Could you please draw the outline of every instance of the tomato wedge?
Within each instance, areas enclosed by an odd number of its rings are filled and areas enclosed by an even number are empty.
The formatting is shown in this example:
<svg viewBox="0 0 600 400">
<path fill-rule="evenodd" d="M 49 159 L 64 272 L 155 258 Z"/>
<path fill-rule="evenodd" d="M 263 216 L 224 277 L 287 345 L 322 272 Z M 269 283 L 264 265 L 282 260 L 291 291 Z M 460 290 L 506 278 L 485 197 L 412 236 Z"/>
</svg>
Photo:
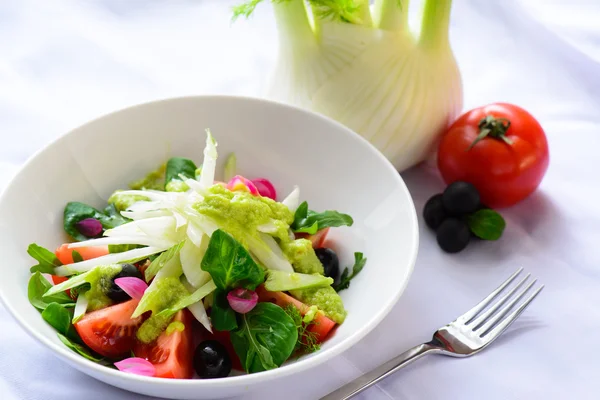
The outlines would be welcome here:
<svg viewBox="0 0 600 400">
<path fill-rule="evenodd" d="M 181 310 L 175 316 L 173 321 L 178 321 L 183 323 L 185 328 L 181 331 L 175 330 L 168 335 L 166 331 L 161 334 L 154 343 L 146 344 L 136 341 L 133 350 L 136 357 L 144 358 L 152 363 L 156 369 L 156 377 L 176 379 L 188 379 L 192 377 L 193 373 L 193 334 L 192 329 L 193 321 L 193 317 L 188 310 Z"/>
<path fill-rule="evenodd" d="M 74 262 L 73 257 L 73 251 L 77 251 L 81 256 L 85 260 L 91 259 L 103 256 L 109 254 L 108 246 L 93 246 L 74 248 L 69 248 L 69 243 L 65 243 L 55 250 L 56 256 L 62 264 L 70 264 Z"/>
<path fill-rule="evenodd" d="M 257 288 L 257 293 L 259 296 L 259 301 L 268 302 L 272 302 L 283 308 L 291 304 L 295 306 L 303 316 L 308 311 L 309 307 L 305 304 L 290 296 L 283 292 L 273 292 L 267 291 L 262 285 Z M 316 315 L 313 324 L 309 325 L 307 331 L 315 333 L 317 341 L 317 344 L 323 342 L 334 327 L 335 327 L 336 323 L 327 317 L 320 311 Z"/>
<path fill-rule="evenodd" d="M 84 315 L 74 326 L 84 343 L 93 350 L 99 354 L 111 358 L 116 358 L 121 356 L 128 355 L 133 347 L 136 331 L 143 321 L 141 316 L 134 319 L 130 318 L 140 301 L 133 299 L 126 302 L 104 308 Z"/>
<path fill-rule="evenodd" d="M 312 235 L 305 233 L 296 233 L 295 235 L 297 239 L 302 239 L 300 238 L 311 240 L 312 244 L 315 249 L 323 247 L 325 241 L 330 229 L 329 227 L 323 229 L 318 231 Z"/>
</svg>

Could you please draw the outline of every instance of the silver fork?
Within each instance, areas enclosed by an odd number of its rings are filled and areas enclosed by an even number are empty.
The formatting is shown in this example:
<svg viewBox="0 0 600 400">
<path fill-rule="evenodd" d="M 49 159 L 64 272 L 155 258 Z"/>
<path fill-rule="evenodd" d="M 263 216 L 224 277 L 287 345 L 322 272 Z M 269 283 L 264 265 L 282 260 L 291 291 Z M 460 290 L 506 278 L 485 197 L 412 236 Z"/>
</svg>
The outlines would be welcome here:
<svg viewBox="0 0 600 400">
<path fill-rule="evenodd" d="M 511 312 L 514 307 L 536 283 L 537 279 L 533 280 L 521 291 L 515 296 L 521 287 L 526 284 L 532 274 L 528 274 L 506 294 L 493 304 L 493 302 L 517 277 L 524 270 L 520 268 L 494 291 L 473 308 L 452 322 L 436 331 L 431 341 L 414 347 L 362 376 L 325 396 L 320 400 L 345 400 L 353 397 L 371 386 L 376 384 L 410 363 L 428 354 L 438 354 L 455 357 L 465 357 L 473 355 L 484 349 L 504 332 L 520 315 L 545 286 L 543 284 L 529 296 L 518 308 Z"/>
</svg>

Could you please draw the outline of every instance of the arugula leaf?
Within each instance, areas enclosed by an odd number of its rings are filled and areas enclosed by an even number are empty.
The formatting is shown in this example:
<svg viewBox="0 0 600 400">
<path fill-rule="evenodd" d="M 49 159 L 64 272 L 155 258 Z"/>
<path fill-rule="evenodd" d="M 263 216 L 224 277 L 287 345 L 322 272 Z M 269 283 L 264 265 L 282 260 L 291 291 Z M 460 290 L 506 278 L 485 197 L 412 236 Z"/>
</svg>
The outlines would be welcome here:
<svg viewBox="0 0 600 400">
<path fill-rule="evenodd" d="M 44 273 L 53 274 L 55 267 L 62 265 L 62 263 L 58 259 L 53 252 L 38 245 L 33 243 L 28 246 L 27 253 L 39 263 L 29 269 L 31 273 L 38 272 Z"/>
<path fill-rule="evenodd" d="M 71 322 L 73 316 L 72 312 L 68 311 L 65 307 L 52 301 L 42 312 L 42 318 L 61 334 L 74 341 L 79 342 L 81 341 Z"/>
<path fill-rule="evenodd" d="M 217 289 L 214 293 L 213 302 L 211 309 L 211 315 L 210 313 L 211 322 L 214 328 L 219 331 L 230 331 L 238 327 L 235 311 L 230 307 L 226 297 L 227 296 L 227 292 Z"/>
<path fill-rule="evenodd" d="M 340 282 L 332 287 L 338 292 L 348 288 L 352 279 L 358 275 L 366 264 L 367 258 L 363 258 L 363 253 L 355 252 L 355 263 L 352 268 L 352 273 L 350 274 L 349 268 L 345 268 L 340 278 Z"/>
<path fill-rule="evenodd" d="M 56 303 L 61 304 L 66 307 L 74 307 L 75 304 L 71 298 L 65 292 L 61 292 L 45 297 L 44 294 L 53 286 L 39 271 L 34 274 L 31 277 L 28 284 L 28 299 L 33 306 L 39 310 L 44 310 L 52 303 Z"/>
<path fill-rule="evenodd" d="M 307 201 L 301 203 L 294 216 L 294 221 L 291 227 L 294 232 L 303 232 L 311 234 L 315 234 L 319 230 L 330 227 L 351 226 L 353 225 L 353 219 L 349 215 L 330 210 L 319 213 L 309 210 Z"/>
<path fill-rule="evenodd" d="M 491 209 L 482 209 L 467 216 L 467 222 L 471 231 L 480 238 L 486 240 L 497 240 L 501 237 L 506 226 L 506 223 L 503 217 L 497 212 Z"/>
<path fill-rule="evenodd" d="M 72 341 L 67 337 L 61 333 L 57 333 L 59 340 L 66 346 L 70 349 L 87 359 L 94 362 L 102 364 L 107 366 L 112 364 L 112 362 L 106 359 L 101 356 L 97 355 L 93 352 L 85 347 L 79 344 Z"/>
<path fill-rule="evenodd" d="M 168 160 L 166 167 L 165 187 L 170 182 L 174 179 L 181 181 L 180 174 L 190 179 L 195 179 L 196 165 L 190 159 L 178 157 L 173 157 Z"/>
<path fill-rule="evenodd" d="M 279 367 L 287 360 L 295 349 L 298 338 L 298 331 L 295 321 L 280 307 L 270 302 L 258 303 L 250 312 L 241 315 L 241 326 L 230 333 L 231 341 L 245 371 L 249 373 L 254 373 Z"/>
<path fill-rule="evenodd" d="M 69 202 L 65 207 L 63 215 L 63 221 L 64 229 L 74 240 L 79 241 L 89 240 L 89 238 L 79 232 L 76 226 L 78 222 L 87 218 L 94 218 L 101 222 L 104 229 L 111 229 L 130 221 L 119 214 L 114 204 L 108 205 L 102 213 L 100 211 L 86 204 L 79 202 Z"/>
<path fill-rule="evenodd" d="M 265 280 L 265 273 L 262 267 L 255 262 L 246 249 L 229 234 L 219 229 L 212 234 L 208 247 L 201 264 L 202 269 L 210 274 L 217 287 L 222 290 L 227 290 L 239 287 L 253 290 Z"/>
</svg>

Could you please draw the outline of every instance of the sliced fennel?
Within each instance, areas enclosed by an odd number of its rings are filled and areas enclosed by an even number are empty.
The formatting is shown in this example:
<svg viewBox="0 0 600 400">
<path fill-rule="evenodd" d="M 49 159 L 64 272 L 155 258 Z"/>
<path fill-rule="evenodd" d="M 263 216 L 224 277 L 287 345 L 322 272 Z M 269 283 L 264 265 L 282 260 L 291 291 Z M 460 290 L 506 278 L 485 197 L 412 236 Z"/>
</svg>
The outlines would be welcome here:
<svg viewBox="0 0 600 400">
<path fill-rule="evenodd" d="M 269 291 L 285 291 L 330 286 L 334 281 L 332 278 L 317 274 L 310 274 L 292 273 L 273 270 L 269 270 L 267 273 L 267 279 L 264 285 L 265 289 Z"/>
<path fill-rule="evenodd" d="M 216 161 L 218 156 L 217 151 L 217 144 L 212 135 L 210 131 L 207 128 L 206 133 L 207 133 L 206 146 L 204 152 L 204 160 L 199 180 L 201 185 L 205 189 L 213 185 L 215 176 L 216 165 Z"/>
<path fill-rule="evenodd" d="M 226 182 L 230 181 L 236 174 L 237 164 L 237 159 L 235 153 L 231 153 L 228 157 L 225 163 L 223 180 Z"/>
<path fill-rule="evenodd" d="M 322 113 L 342 123 L 363 136 L 377 147 L 401 171 L 425 159 L 441 133 L 458 115 L 462 108 L 462 88 L 461 77 L 448 40 L 448 29 L 452 0 L 425 0 L 420 32 L 417 38 L 409 30 L 408 17 L 408 0 L 379 0 L 370 8 L 367 0 L 272 0 L 279 38 L 279 53 L 273 72 L 266 89 L 266 97 Z M 234 9 L 234 17 L 250 15 L 260 0 L 249 0 Z"/>
<path fill-rule="evenodd" d="M 81 319 L 86 312 L 88 307 L 89 302 L 88 297 L 84 294 L 86 294 L 86 291 L 80 291 L 78 296 L 74 310 L 74 314 L 73 316 L 72 323 L 74 324 Z"/>
<path fill-rule="evenodd" d="M 210 239 L 207 235 L 203 235 L 200 246 L 196 246 L 191 240 L 186 240 L 180 252 L 180 258 L 183 272 L 185 277 L 192 287 L 198 288 L 207 283 L 211 279 L 210 274 L 202 270 L 201 267 L 202 260 L 207 249 Z"/>
</svg>

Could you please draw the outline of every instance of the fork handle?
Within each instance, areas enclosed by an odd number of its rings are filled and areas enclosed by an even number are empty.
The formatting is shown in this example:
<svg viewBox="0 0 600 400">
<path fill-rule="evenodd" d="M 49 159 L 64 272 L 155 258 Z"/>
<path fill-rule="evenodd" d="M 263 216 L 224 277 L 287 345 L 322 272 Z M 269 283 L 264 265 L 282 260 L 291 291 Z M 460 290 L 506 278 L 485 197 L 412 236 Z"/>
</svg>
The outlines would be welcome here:
<svg viewBox="0 0 600 400">
<path fill-rule="evenodd" d="M 323 397 L 319 400 L 346 400 L 351 398 L 373 385 L 381 381 L 394 373 L 403 367 L 429 353 L 435 351 L 435 347 L 428 343 L 425 343 L 414 347 L 401 354 L 343 386 Z"/>
</svg>

